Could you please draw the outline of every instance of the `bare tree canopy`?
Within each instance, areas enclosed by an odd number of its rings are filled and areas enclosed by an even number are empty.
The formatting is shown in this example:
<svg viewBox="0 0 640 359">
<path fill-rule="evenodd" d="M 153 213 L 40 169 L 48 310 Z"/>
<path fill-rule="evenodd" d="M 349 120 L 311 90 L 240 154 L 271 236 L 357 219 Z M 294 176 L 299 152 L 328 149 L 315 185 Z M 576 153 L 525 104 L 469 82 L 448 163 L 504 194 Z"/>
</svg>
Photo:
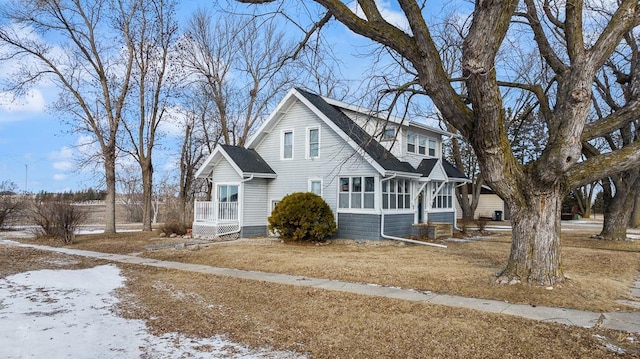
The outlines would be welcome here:
<svg viewBox="0 0 640 359">
<path fill-rule="evenodd" d="M 20 93 L 41 81 L 51 81 L 59 88 L 60 96 L 54 107 L 69 116 L 68 121 L 78 132 L 90 135 L 99 148 L 99 161 L 103 163 L 105 172 L 107 213 L 105 220 L 105 232 L 115 232 L 115 165 L 117 153 L 117 138 L 123 115 L 125 100 L 130 87 L 130 76 L 133 65 L 133 48 L 128 34 L 137 6 L 137 1 L 115 0 L 72 0 L 52 1 L 30 0 L 26 1 L 6 1 L 0 7 L 0 17 L 8 21 L 0 29 L 0 48 L 2 55 L 0 61 L 10 59 L 19 60 L 21 66 L 7 84 L 9 90 Z M 54 42 L 46 41 L 53 38 Z"/>
<path fill-rule="evenodd" d="M 397 90 L 427 95 L 447 121 L 474 147 L 484 179 L 508 203 L 513 225 L 513 238 L 510 257 L 502 276 L 543 285 L 552 285 L 563 280 L 560 253 L 560 214 L 562 197 L 571 188 L 636 166 L 640 158 L 640 142 L 582 160 L 581 152 L 584 142 L 610 133 L 635 120 L 640 104 L 637 97 L 627 101 L 623 107 L 599 120 L 588 121 L 591 108 L 594 78 L 627 33 L 639 24 L 640 14 L 637 0 L 627 0 L 603 4 L 580 1 L 476 1 L 472 6 L 468 24 L 464 29 L 459 73 L 453 78 L 446 70 L 441 52 L 432 34 L 432 24 L 439 15 L 438 10 L 413 0 L 400 0 L 386 4 L 370 0 L 360 0 L 356 3 L 333 0 L 314 0 L 334 18 L 352 31 L 384 46 L 404 60 L 414 76 L 398 86 Z M 535 113 L 546 129 L 547 137 L 539 157 L 527 163 L 521 162 L 514 152 L 507 130 L 504 91 L 505 87 L 532 93 L 536 98 Z M 546 75 L 528 81 L 510 78 L 503 53 L 507 43 L 512 47 L 535 48 Z M 406 26 L 397 25 L 385 18 L 385 4 L 402 16 Z M 265 3 L 274 1 L 256 0 L 240 0 L 246 3 Z M 515 56 L 519 53 L 509 49 L 509 53 Z M 464 86 L 453 85 L 462 81 Z"/>
</svg>

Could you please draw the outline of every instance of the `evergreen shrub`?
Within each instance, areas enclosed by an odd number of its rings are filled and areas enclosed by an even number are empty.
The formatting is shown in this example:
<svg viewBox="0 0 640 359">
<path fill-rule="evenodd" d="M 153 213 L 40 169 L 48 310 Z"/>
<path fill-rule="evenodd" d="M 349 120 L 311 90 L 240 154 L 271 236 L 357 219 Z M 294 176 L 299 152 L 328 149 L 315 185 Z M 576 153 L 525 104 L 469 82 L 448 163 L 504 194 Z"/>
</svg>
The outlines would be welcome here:
<svg viewBox="0 0 640 359">
<path fill-rule="evenodd" d="M 296 192 L 286 196 L 277 204 L 268 220 L 269 230 L 277 233 L 284 241 L 323 241 L 327 239 L 337 231 L 337 227 L 335 221 L 333 213 L 327 203 L 319 196 L 310 192 Z"/>
</svg>

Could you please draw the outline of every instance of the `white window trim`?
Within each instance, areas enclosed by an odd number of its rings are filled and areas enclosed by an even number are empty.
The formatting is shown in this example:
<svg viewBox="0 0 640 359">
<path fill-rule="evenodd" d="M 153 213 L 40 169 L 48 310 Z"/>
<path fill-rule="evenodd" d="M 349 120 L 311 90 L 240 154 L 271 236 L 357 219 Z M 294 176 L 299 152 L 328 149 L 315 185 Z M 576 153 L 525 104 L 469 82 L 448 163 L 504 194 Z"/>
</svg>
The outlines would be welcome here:
<svg viewBox="0 0 640 359">
<path fill-rule="evenodd" d="M 321 178 L 309 178 L 308 181 L 308 192 L 312 192 L 312 182 L 320 182 L 320 192 L 319 196 L 324 198 L 324 190 L 323 179 Z"/>
<path fill-rule="evenodd" d="M 409 182 L 409 193 L 408 193 L 410 197 L 409 202 L 409 208 L 384 208 L 384 201 L 383 197 L 386 195 L 389 196 L 391 192 L 383 192 L 381 185 L 380 190 L 380 195 L 381 201 L 380 208 L 386 213 L 413 213 L 416 209 L 415 204 L 413 200 L 414 186 L 413 181 L 407 178 L 397 178 L 394 180 L 403 180 Z M 392 195 L 396 196 L 396 202 L 397 200 L 398 193 L 396 192 Z M 394 179 L 386 181 L 389 187 L 389 183 Z M 407 195 L 406 191 L 404 195 Z M 396 204 L 397 207 L 397 201 Z"/>
<path fill-rule="evenodd" d="M 391 126 L 389 127 L 384 127 L 382 131 L 381 141 L 392 141 L 396 139 L 398 132 L 397 128 L 395 126 Z M 393 130 L 393 135 L 391 136 L 387 136 L 385 132 L 389 130 Z"/>
<path fill-rule="evenodd" d="M 450 182 L 444 182 L 443 186 L 438 193 L 434 193 L 430 188 L 429 192 L 430 196 L 428 204 L 429 206 L 428 211 L 429 213 L 440 212 L 451 212 L 455 211 L 456 202 L 455 193 L 455 189 Z M 433 206 L 433 201 L 437 198 L 439 194 L 447 185 L 451 185 L 451 194 L 450 194 L 452 206 L 450 207 L 439 208 Z M 431 183 L 439 182 L 443 182 L 441 181 L 436 181 Z"/>
<path fill-rule="evenodd" d="M 320 158 L 321 152 L 321 148 L 320 150 L 321 144 L 321 131 L 319 126 L 314 126 L 312 127 L 307 127 L 306 130 L 305 151 L 305 159 L 313 159 Z M 313 157 L 310 154 L 310 131 L 314 129 L 318 131 L 318 155 Z"/>
<path fill-rule="evenodd" d="M 343 213 L 379 213 L 379 192 L 378 188 L 380 184 L 379 183 L 379 177 L 374 175 L 368 174 L 351 174 L 347 175 L 345 174 L 336 176 L 337 182 L 336 207 L 338 212 Z M 374 192 L 360 192 L 363 193 L 374 193 L 374 204 L 373 208 L 351 208 L 351 205 L 347 208 L 340 208 L 340 194 L 348 192 L 341 192 L 341 183 L 340 178 L 350 178 L 349 185 L 349 203 L 351 203 L 351 190 L 352 186 L 351 182 L 351 178 L 358 177 L 364 178 L 367 177 L 374 177 Z M 362 184 L 364 190 L 364 181 Z M 364 202 L 364 195 L 363 200 Z"/>
<path fill-rule="evenodd" d="M 438 148 L 438 140 L 435 138 L 431 137 L 427 137 L 426 151 L 426 155 L 429 157 L 439 158 L 438 154 L 439 153 Z M 434 154 L 432 155 L 429 154 L 430 147 L 429 146 L 430 141 L 433 141 L 434 143 Z"/>
<path fill-rule="evenodd" d="M 236 202 L 241 202 L 241 183 L 239 182 L 216 182 L 215 185 L 215 202 L 219 202 L 220 201 L 219 194 L 219 187 L 222 186 L 237 186 L 238 188 L 238 201 Z"/>
<path fill-rule="evenodd" d="M 422 157 L 435 158 L 439 158 L 439 142 L 437 138 L 432 136 L 419 134 L 415 132 L 407 132 L 407 142 L 406 149 L 407 153 L 415 154 Z M 413 134 L 415 139 L 413 145 L 415 146 L 413 151 L 408 150 L 409 140 L 409 134 Z M 425 153 L 421 154 L 419 149 L 420 147 L 420 140 L 421 138 L 425 140 Z M 434 144 L 434 155 L 429 155 L 429 144 L 432 140 Z"/>
<path fill-rule="evenodd" d="M 280 148 L 280 159 L 283 160 L 293 160 L 295 156 L 295 133 L 293 129 L 284 129 L 281 131 Z M 286 158 L 284 157 L 285 151 L 284 152 L 285 142 L 284 144 L 285 138 L 285 134 L 290 132 L 291 134 L 291 158 Z"/>
<path fill-rule="evenodd" d="M 412 132 L 407 132 L 407 144 L 406 149 L 408 153 L 416 153 L 417 149 L 418 136 L 416 133 Z M 413 145 L 413 151 L 410 151 L 408 147 L 409 145 Z M 410 136 L 413 136 L 413 141 L 412 143 L 409 139 Z"/>
</svg>

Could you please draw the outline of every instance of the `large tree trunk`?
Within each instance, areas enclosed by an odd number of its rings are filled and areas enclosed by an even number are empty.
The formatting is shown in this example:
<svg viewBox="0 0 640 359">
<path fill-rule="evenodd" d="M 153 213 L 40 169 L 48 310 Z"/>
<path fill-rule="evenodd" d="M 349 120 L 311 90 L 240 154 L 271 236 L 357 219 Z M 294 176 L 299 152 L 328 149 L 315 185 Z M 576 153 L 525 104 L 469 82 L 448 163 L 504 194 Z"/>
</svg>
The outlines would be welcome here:
<svg viewBox="0 0 640 359">
<path fill-rule="evenodd" d="M 512 242 L 510 255 L 508 263 L 500 276 L 509 281 L 515 278 L 524 282 L 542 285 L 553 285 L 563 280 L 563 275 L 561 267 L 560 238 L 560 223 L 561 205 L 564 192 L 559 188 L 543 193 L 529 193 L 527 197 L 527 203 L 507 203 L 511 214 L 512 230 Z"/>
<path fill-rule="evenodd" d="M 153 183 L 153 169 L 151 161 L 150 156 L 139 162 L 141 165 L 143 193 L 143 210 L 142 217 L 143 231 L 152 231 L 152 213 L 153 209 L 152 205 Z"/>
<path fill-rule="evenodd" d="M 616 193 L 605 203 L 603 228 L 599 236 L 603 239 L 612 240 L 626 240 L 627 228 L 631 218 L 631 214 L 634 203 L 636 191 L 633 183 L 628 183 L 625 179 L 615 181 L 616 187 Z"/>
<path fill-rule="evenodd" d="M 105 161 L 104 165 L 105 171 L 106 191 L 105 202 L 106 207 L 105 214 L 105 233 L 116 233 L 116 185 L 115 162 L 115 154 L 112 155 L 105 153 Z"/>
</svg>

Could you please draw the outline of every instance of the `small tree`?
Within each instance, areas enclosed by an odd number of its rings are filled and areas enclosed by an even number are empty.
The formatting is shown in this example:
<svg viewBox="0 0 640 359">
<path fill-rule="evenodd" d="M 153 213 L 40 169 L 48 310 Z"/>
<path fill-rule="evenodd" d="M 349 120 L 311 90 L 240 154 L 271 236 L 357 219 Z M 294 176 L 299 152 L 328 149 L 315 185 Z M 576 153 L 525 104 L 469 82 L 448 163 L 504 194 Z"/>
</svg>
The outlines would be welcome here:
<svg viewBox="0 0 640 359">
<path fill-rule="evenodd" d="M 7 221 L 20 212 L 24 207 L 25 201 L 25 197 L 16 193 L 17 186 L 12 182 L 4 181 L 0 183 L 0 229 L 5 225 Z"/>
<path fill-rule="evenodd" d="M 288 241 L 321 241 L 325 240 L 336 232 L 337 228 L 333 214 L 327 203 L 318 195 L 308 192 L 298 192 L 287 195 L 277 204 L 268 220 L 270 231 L 276 231 L 283 240 Z"/>
<path fill-rule="evenodd" d="M 56 199 L 52 194 L 41 194 L 36 199 L 30 212 L 30 217 L 36 224 L 39 228 L 36 234 L 41 237 L 51 237 L 62 238 L 65 244 L 72 244 L 75 238 L 75 230 L 87 219 L 87 213 L 76 206 L 67 201 Z"/>
</svg>

